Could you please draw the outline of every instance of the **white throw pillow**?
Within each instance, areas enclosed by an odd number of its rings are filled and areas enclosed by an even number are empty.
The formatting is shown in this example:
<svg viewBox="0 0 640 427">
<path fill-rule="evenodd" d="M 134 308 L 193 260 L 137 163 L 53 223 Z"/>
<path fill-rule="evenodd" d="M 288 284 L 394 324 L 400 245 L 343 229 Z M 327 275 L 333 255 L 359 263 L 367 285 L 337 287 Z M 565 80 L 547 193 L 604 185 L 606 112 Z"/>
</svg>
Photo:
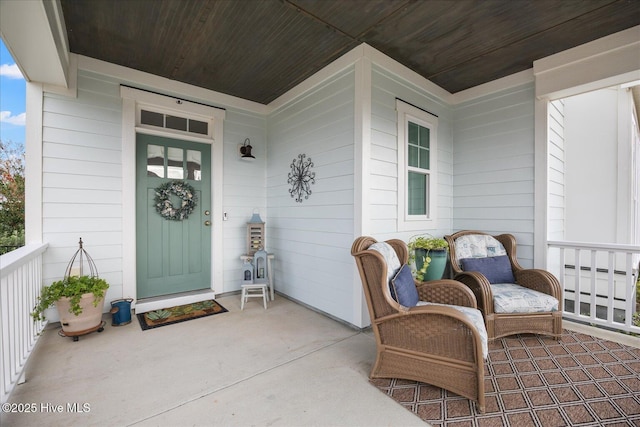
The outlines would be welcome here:
<svg viewBox="0 0 640 427">
<path fill-rule="evenodd" d="M 395 275 L 401 266 L 399 259 L 395 251 L 392 246 L 385 242 L 379 242 L 370 246 L 368 249 L 376 251 L 380 253 L 385 259 L 387 267 L 387 283 L 390 283 L 391 280 Z"/>
</svg>

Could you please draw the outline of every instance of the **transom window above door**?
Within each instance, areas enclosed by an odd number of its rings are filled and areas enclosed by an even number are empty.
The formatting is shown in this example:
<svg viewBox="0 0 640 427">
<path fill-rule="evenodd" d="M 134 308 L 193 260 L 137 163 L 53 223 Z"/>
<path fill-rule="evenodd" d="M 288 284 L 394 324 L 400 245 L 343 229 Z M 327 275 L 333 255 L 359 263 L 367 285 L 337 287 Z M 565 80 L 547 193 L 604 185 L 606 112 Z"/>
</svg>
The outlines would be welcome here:
<svg viewBox="0 0 640 427">
<path fill-rule="evenodd" d="M 144 125 L 190 133 L 198 135 L 209 135 L 209 123 L 199 120 L 143 109 L 140 109 L 140 124 Z"/>
</svg>

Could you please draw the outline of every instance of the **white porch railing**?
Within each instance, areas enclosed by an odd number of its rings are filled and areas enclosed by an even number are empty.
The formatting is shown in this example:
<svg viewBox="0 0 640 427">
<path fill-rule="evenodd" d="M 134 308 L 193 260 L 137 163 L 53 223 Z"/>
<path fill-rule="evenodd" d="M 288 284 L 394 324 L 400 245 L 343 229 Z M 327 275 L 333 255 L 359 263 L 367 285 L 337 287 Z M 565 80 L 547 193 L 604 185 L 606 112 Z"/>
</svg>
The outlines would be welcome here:
<svg viewBox="0 0 640 427">
<path fill-rule="evenodd" d="M 636 285 L 638 278 L 638 261 L 640 257 L 640 246 L 630 245 L 585 243 L 561 241 L 548 241 L 548 270 L 557 276 L 563 288 L 564 302 L 564 317 L 624 332 L 640 333 L 640 327 L 633 325 L 633 314 L 637 312 Z"/>
<path fill-rule="evenodd" d="M 40 335 L 47 322 L 35 322 L 30 315 L 41 291 L 42 281 L 42 255 L 46 250 L 49 244 L 31 244 L 0 256 L 0 403 L 5 403 L 14 387 L 23 380 L 24 370 L 25 365 Z"/>
</svg>

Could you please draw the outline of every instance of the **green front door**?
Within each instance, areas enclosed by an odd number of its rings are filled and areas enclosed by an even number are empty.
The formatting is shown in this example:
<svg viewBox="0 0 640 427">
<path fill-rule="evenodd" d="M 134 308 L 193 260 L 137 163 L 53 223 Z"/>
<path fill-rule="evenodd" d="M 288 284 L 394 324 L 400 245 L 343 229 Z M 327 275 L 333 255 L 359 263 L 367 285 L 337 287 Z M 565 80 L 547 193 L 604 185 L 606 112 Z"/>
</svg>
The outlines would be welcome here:
<svg viewBox="0 0 640 427">
<path fill-rule="evenodd" d="M 137 299 L 211 288 L 211 194 L 210 145 L 145 134 L 136 134 L 136 195 Z M 186 182 L 194 191 L 197 201 L 190 214 L 184 219 L 168 219 L 169 213 L 165 209 L 164 216 L 156 210 L 156 190 L 164 184 Z M 171 192 L 168 196 L 174 213 L 179 213 L 187 196 Z"/>
</svg>

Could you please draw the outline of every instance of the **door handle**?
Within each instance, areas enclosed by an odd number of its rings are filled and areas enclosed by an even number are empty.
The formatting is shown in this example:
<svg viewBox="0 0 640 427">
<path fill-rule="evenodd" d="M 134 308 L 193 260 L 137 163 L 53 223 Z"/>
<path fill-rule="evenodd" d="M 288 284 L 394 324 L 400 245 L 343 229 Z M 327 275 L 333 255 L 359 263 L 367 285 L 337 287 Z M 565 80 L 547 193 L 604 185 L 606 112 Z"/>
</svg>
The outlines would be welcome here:
<svg viewBox="0 0 640 427">
<path fill-rule="evenodd" d="M 205 227 L 206 226 L 210 226 L 211 224 L 212 223 L 208 220 L 204 222 Z"/>
</svg>

